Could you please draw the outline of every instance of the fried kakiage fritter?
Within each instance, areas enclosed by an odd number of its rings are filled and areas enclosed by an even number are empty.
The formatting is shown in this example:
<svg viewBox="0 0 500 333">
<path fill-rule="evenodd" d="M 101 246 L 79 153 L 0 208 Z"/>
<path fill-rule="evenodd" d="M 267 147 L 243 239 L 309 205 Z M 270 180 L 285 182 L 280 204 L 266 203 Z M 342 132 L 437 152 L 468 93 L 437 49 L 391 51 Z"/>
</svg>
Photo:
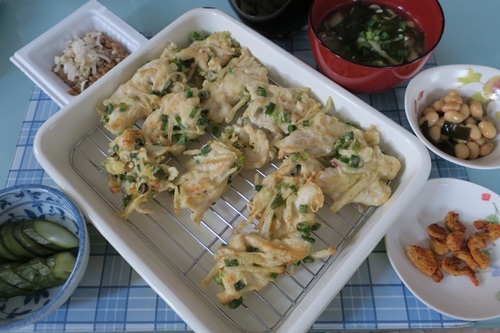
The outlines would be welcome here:
<svg viewBox="0 0 500 333">
<path fill-rule="evenodd" d="M 329 208 L 335 213 L 348 204 L 380 206 L 390 198 L 392 190 L 388 183 L 396 177 L 401 168 L 400 160 L 381 151 L 380 134 L 374 126 L 364 130 L 351 122 L 340 120 L 329 111 L 334 111 L 331 97 L 324 105 L 316 99 L 308 88 L 278 86 L 268 75 L 268 70 L 247 48 L 243 47 L 226 31 L 205 35 L 193 32 L 191 44 L 182 48 L 171 42 L 163 51 L 159 58 L 151 60 L 139 67 L 130 80 L 122 84 L 99 108 L 104 127 L 117 138 L 111 142 L 103 167 L 109 176 L 112 193 L 124 192 L 123 208 L 117 215 L 127 219 L 132 212 L 153 213 L 142 206 L 163 191 L 172 192 L 174 212 L 179 216 L 182 209 L 190 210 L 192 221 L 199 224 L 210 207 L 232 186 L 234 177 L 244 170 L 253 169 L 257 171 L 273 161 L 279 165 L 277 170 L 256 183 L 260 188 L 247 204 L 248 220 L 235 227 L 235 235 L 218 249 L 214 256 L 216 263 L 204 283 L 216 278 L 225 289 L 218 295 L 221 303 L 234 307 L 241 303 L 242 294 L 261 289 L 286 270 L 286 266 L 300 262 L 307 263 L 333 255 L 336 251 L 331 245 L 317 251 L 312 247 L 320 225 L 316 220 L 316 212 L 323 206 L 326 196 L 333 200 Z M 214 137 L 207 141 L 200 137 L 205 135 Z M 169 167 L 165 161 L 175 163 L 176 167 Z"/>
</svg>

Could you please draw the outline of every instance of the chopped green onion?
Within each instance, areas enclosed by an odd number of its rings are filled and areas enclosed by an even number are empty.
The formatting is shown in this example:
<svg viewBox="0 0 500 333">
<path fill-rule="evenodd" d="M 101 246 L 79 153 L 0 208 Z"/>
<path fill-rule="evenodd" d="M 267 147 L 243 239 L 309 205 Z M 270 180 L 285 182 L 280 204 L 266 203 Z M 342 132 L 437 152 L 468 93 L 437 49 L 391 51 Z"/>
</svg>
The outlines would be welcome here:
<svg viewBox="0 0 500 333">
<path fill-rule="evenodd" d="M 283 121 L 287 123 L 291 122 L 292 119 L 290 114 L 286 113 L 284 113 L 283 116 Z"/>
<path fill-rule="evenodd" d="M 267 91 L 266 89 L 262 87 L 258 87 L 257 90 L 257 95 L 263 97 L 267 97 Z"/>
<path fill-rule="evenodd" d="M 314 243 L 315 241 L 315 239 L 311 237 L 305 235 L 301 235 L 301 238 L 306 241 L 310 243 Z"/>
<path fill-rule="evenodd" d="M 299 222 L 296 227 L 297 231 L 301 232 L 302 233 L 309 233 L 310 231 L 310 227 L 308 223 L 306 222 Z"/>
<path fill-rule="evenodd" d="M 186 145 L 188 140 L 188 139 L 187 135 L 175 134 L 177 135 L 173 135 L 172 138 L 173 143 L 177 144 L 178 145 Z"/>
<path fill-rule="evenodd" d="M 285 201 L 282 196 L 278 194 L 271 203 L 270 207 L 272 208 L 270 209 L 275 209 L 285 204 Z"/>
<path fill-rule="evenodd" d="M 140 147 L 144 145 L 144 142 L 142 138 L 139 137 L 135 139 L 135 144 Z"/>
<path fill-rule="evenodd" d="M 203 34 L 199 32 L 195 31 L 191 33 L 191 40 L 194 41 L 200 41 L 206 39 L 206 36 Z"/>
<path fill-rule="evenodd" d="M 271 279 L 274 280 L 279 276 L 279 273 L 271 273 L 270 276 Z"/>
<path fill-rule="evenodd" d="M 122 200 L 123 206 L 126 207 L 129 205 L 132 200 L 132 195 L 125 195 Z"/>
<path fill-rule="evenodd" d="M 308 206 L 306 205 L 301 204 L 299 207 L 299 213 L 305 214 L 305 212 L 306 214 L 308 210 Z"/>
<path fill-rule="evenodd" d="M 408 51 L 403 49 L 402 50 L 398 50 L 397 53 L 398 57 L 399 56 L 405 57 L 408 56 Z"/>
<path fill-rule="evenodd" d="M 212 129 L 212 133 L 215 137 L 220 138 L 221 134 L 221 128 L 218 126 L 214 126 Z"/>
<path fill-rule="evenodd" d="M 210 96 L 210 92 L 206 90 L 200 90 L 198 94 L 198 95 L 200 99 L 200 101 L 204 101 L 207 100 Z"/>
<path fill-rule="evenodd" d="M 114 108 L 115 107 L 111 104 L 107 104 L 104 111 L 106 115 L 110 115 L 112 112 Z"/>
<path fill-rule="evenodd" d="M 340 138 L 340 141 L 343 143 L 349 143 L 354 140 L 354 132 L 350 131 L 349 132 L 345 132 Z"/>
<path fill-rule="evenodd" d="M 309 120 L 303 120 L 303 122 L 302 123 L 304 127 L 309 127 L 310 125 Z"/>
<path fill-rule="evenodd" d="M 236 162 L 236 166 L 240 168 L 241 167 L 245 165 L 245 157 L 246 156 L 242 155 L 240 156 L 239 156 Z"/>
<path fill-rule="evenodd" d="M 264 112 L 267 115 L 271 115 L 275 109 L 276 105 L 275 103 L 271 102 L 266 106 L 266 108 Z"/>
<path fill-rule="evenodd" d="M 288 129 L 287 127 L 289 133 L 290 133 L 294 132 L 297 128 L 296 125 L 292 125 L 294 124 L 290 125 L 289 124 Z"/>
<path fill-rule="evenodd" d="M 307 264 L 309 263 L 313 263 L 315 261 L 313 257 L 309 256 L 308 256 L 304 258 L 303 259 L 302 261 Z"/>
<path fill-rule="evenodd" d="M 292 162 L 296 164 L 297 164 L 298 162 L 299 164 L 302 159 L 301 155 L 297 153 L 296 153 L 291 156 L 291 158 Z"/>
<path fill-rule="evenodd" d="M 197 125 L 203 126 L 207 125 L 209 121 L 207 113 L 208 112 L 202 111 L 200 117 L 197 121 Z"/>
<path fill-rule="evenodd" d="M 120 102 L 119 107 L 120 112 L 123 112 L 127 110 L 128 106 L 126 103 L 121 103 Z"/>
<path fill-rule="evenodd" d="M 290 187 L 290 188 L 295 194 L 298 190 L 296 186 L 292 184 Z"/>
<path fill-rule="evenodd" d="M 162 97 L 166 95 L 168 93 L 169 89 L 173 82 L 171 81 L 173 80 L 168 80 L 166 84 L 162 90 L 161 91 L 155 90 L 151 92 L 153 94 L 157 96 Z"/>
<path fill-rule="evenodd" d="M 234 289 L 236 290 L 234 291 L 239 291 L 245 288 L 246 284 L 241 280 L 237 281 L 237 282 L 233 284 Z"/>
<path fill-rule="evenodd" d="M 320 223 L 316 223 L 311 227 L 311 231 L 316 231 L 320 229 L 321 228 L 321 224 Z"/>
<path fill-rule="evenodd" d="M 239 266 L 239 263 L 237 259 L 225 259 L 224 262 L 226 267 L 234 267 Z"/>
<path fill-rule="evenodd" d="M 184 90 L 186 98 L 190 98 L 193 97 L 193 93 L 190 86 L 185 86 Z"/>
<path fill-rule="evenodd" d="M 356 139 L 355 139 L 351 146 L 351 149 L 355 151 L 358 151 L 361 145 L 360 141 Z"/>
<path fill-rule="evenodd" d="M 219 285 L 223 285 L 223 281 L 221 276 L 220 275 L 219 273 L 218 276 L 217 274 L 214 278 L 214 281 Z"/>
<path fill-rule="evenodd" d="M 200 109 L 200 106 L 198 105 L 194 107 L 191 111 L 189 115 L 190 118 L 194 118 Z"/>
<path fill-rule="evenodd" d="M 208 154 L 211 150 L 211 147 L 208 145 L 206 145 L 202 147 L 201 150 L 201 154 L 204 155 Z"/>
<path fill-rule="evenodd" d="M 259 252 L 259 249 L 256 247 L 249 245 L 246 248 L 246 252 Z"/>
<path fill-rule="evenodd" d="M 167 127 L 168 123 L 168 115 L 164 115 L 164 113 L 161 117 L 161 121 L 162 123 L 160 129 L 163 131 L 165 131 Z"/>
<path fill-rule="evenodd" d="M 257 192 L 261 190 L 262 189 L 262 185 L 255 185 L 254 188 Z"/>
<path fill-rule="evenodd" d="M 236 299 L 233 300 L 227 303 L 228 308 L 233 309 L 235 309 L 239 307 L 242 303 L 243 301 L 241 296 L 240 298 Z"/>
<path fill-rule="evenodd" d="M 360 164 L 360 157 L 356 155 L 351 155 L 350 160 L 349 158 L 348 166 L 354 168 L 358 168 Z"/>
</svg>

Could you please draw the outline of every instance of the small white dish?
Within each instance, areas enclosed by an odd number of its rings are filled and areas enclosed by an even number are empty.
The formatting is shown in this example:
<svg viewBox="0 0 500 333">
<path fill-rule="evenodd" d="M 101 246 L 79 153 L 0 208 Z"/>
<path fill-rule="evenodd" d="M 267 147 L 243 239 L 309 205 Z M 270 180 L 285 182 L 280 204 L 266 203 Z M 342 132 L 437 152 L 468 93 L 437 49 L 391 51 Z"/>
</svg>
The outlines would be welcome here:
<svg viewBox="0 0 500 333">
<path fill-rule="evenodd" d="M 489 67 L 465 64 L 432 67 L 421 72 L 410 81 L 405 92 L 405 105 L 406 115 L 410 125 L 416 135 L 432 152 L 446 160 L 462 166 L 477 169 L 500 169 L 500 133 L 492 140 L 495 147 L 489 155 L 473 160 L 463 160 L 450 155 L 441 150 L 425 137 L 420 128 L 418 121 L 424 110 L 435 101 L 445 96 L 448 90 L 453 89 L 457 90 L 465 101 L 471 97 L 481 102 L 486 113 L 486 117 L 494 121 L 498 134 L 500 130 L 500 70 Z"/>
<path fill-rule="evenodd" d="M 405 252 L 407 245 L 417 245 L 428 248 L 429 237 L 426 231 L 427 226 L 433 223 L 437 223 L 443 226 L 443 221 L 448 211 L 453 211 L 459 214 L 459 218 L 467 226 L 466 235 L 473 234 L 477 229 L 471 224 L 476 220 L 486 220 L 499 223 L 500 219 L 500 195 L 476 184 L 461 180 L 448 178 L 429 179 L 414 201 L 401 216 L 396 224 L 390 229 L 385 238 L 385 242 L 388 256 L 394 269 L 408 289 L 422 302 L 431 308 L 450 317 L 470 321 L 485 320 L 500 317 L 500 245 L 500 241 L 488 244 L 487 252 L 490 256 L 491 264 L 487 269 L 476 273 L 480 285 L 476 288 L 468 277 L 462 276 L 456 277 L 443 272 L 444 278 L 438 283 L 418 270 L 407 258 Z"/>
<path fill-rule="evenodd" d="M 89 32 L 100 31 L 120 43 L 131 53 L 140 47 L 147 39 L 98 2 L 94 0 L 90 0 L 84 5 L 65 18 L 57 24 L 34 40 L 16 52 L 10 59 L 16 66 L 20 69 L 52 99 L 61 107 L 67 104 L 75 98 L 67 92 L 69 88 L 65 82 L 52 71 L 54 64 L 54 57 L 61 55 L 67 42 L 73 39 L 74 34 L 80 37 Z"/>
</svg>

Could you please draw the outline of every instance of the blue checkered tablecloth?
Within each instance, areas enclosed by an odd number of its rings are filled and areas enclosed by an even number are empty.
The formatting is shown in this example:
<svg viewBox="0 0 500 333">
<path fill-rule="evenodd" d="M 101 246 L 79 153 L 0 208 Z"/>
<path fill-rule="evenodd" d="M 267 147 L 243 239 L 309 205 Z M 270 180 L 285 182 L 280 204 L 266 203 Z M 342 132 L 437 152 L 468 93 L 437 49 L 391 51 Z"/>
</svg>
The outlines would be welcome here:
<svg viewBox="0 0 500 333">
<path fill-rule="evenodd" d="M 86 275 L 70 299 L 57 310 L 40 321 L 22 328 L 19 332 L 36 332 L 143 331 L 190 331 L 183 321 L 145 282 L 126 262 L 93 226 L 89 224 L 91 244 L 90 260 Z M 322 332 L 332 330 L 369 330 L 382 329 L 387 330 L 460 327 L 472 324 L 441 315 L 421 303 L 403 284 L 389 262 L 382 242 L 365 261 L 311 328 L 310 332 Z M 48 96 L 35 86 L 27 107 L 26 115 L 8 177 L 6 186 L 32 183 L 57 186 L 37 162 L 33 154 L 33 142 L 37 131 L 47 119 L 60 109 Z M 404 111 L 404 98 L 405 86 L 403 85 L 383 93 L 358 96 L 411 132 Z M 292 39 L 275 41 L 282 47 L 313 67 L 315 63 L 309 48 L 306 31 L 301 31 Z M 444 161 L 431 153 L 432 161 L 431 178 L 448 177 L 468 180 L 465 168 Z M 425 67 L 436 66 L 432 58 Z"/>
</svg>

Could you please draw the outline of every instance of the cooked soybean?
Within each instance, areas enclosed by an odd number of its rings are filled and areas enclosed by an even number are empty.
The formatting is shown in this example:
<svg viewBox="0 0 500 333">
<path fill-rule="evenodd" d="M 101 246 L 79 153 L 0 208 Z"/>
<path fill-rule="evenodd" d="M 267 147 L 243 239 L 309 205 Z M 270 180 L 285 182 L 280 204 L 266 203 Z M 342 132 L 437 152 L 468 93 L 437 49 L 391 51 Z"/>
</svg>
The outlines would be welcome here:
<svg viewBox="0 0 500 333">
<path fill-rule="evenodd" d="M 421 116 L 418 121 L 421 128 L 429 139 L 435 143 L 441 149 L 445 149 L 447 153 L 461 159 L 474 159 L 490 154 L 493 150 L 495 146 L 490 140 L 496 138 L 497 132 L 493 121 L 484 118 L 484 111 L 481 103 L 476 100 L 465 101 L 457 90 L 450 89 L 443 98 L 438 99 L 433 102 L 423 111 Z M 457 136 L 453 134 L 458 133 L 465 132 L 465 135 Z M 454 128 L 453 133 L 449 133 L 450 125 Z"/>
</svg>

